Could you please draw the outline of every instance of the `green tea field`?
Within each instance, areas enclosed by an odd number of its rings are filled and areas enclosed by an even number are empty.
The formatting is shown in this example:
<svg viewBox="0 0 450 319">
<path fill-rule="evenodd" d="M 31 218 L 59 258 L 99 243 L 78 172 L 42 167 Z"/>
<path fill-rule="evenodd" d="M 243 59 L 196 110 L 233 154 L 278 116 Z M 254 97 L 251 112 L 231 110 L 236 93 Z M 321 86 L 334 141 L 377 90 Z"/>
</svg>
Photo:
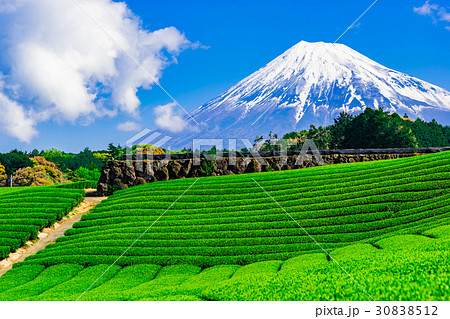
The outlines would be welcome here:
<svg viewBox="0 0 450 319">
<path fill-rule="evenodd" d="M 325 300 L 376 300 L 449 300 L 450 296 L 450 226 L 444 226 L 416 235 L 400 235 L 378 241 L 374 244 L 355 244 L 334 250 L 331 254 L 358 282 L 367 291 L 369 296 L 334 263 L 330 261 L 324 253 L 307 254 L 286 260 L 275 260 L 259 262 L 244 266 L 238 265 L 220 265 L 204 268 L 198 266 L 182 264 L 162 267 L 154 264 L 141 264 L 122 267 L 115 265 L 110 268 L 106 264 L 87 267 L 77 264 L 60 264 L 48 267 L 39 264 L 25 265 L 12 270 L 0 278 L 0 300 L 38 300 L 42 301 L 61 300 L 112 300 L 185 300 L 189 301 L 202 300 Z M 104 275 L 92 285 L 103 273 Z"/>
<path fill-rule="evenodd" d="M 176 180 L 148 184 L 117 192 L 94 208 L 54 243 L 20 263 L 0 278 L 0 300 L 450 300 L 450 151 L 396 160 L 335 165 L 288 171 Z M 2 199 L 13 195 L 3 194 L 0 208 L 1 213 L 7 208 Z M 51 207 L 62 204 L 55 200 Z M 78 199 L 72 199 L 71 205 L 75 205 Z"/>
<path fill-rule="evenodd" d="M 25 244 L 27 241 L 36 239 L 38 232 L 44 228 L 52 225 L 68 213 L 84 199 L 84 190 L 69 190 L 50 187 L 34 187 L 32 188 L 0 188 L 0 259 L 6 258 L 9 254 Z"/>
</svg>

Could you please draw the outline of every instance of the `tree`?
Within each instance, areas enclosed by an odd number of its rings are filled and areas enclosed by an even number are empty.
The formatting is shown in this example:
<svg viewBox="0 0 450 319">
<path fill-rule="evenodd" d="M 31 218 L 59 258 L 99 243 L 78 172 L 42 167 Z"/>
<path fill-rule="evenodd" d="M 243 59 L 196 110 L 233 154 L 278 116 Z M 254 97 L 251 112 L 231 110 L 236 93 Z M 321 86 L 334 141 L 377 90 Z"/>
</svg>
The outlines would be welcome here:
<svg viewBox="0 0 450 319">
<path fill-rule="evenodd" d="M 12 178 L 12 184 L 15 186 L 30 186 L 34 183 L 34 179 L 38 177 L 41 182 L 41 180 L 45 180 L 45 177 L 41 179 L 41 176 L 36 176 L 36 170 L 34 170 L 30 167 L 25 167 L 27 168 L 21 168 L 17 170 L 14 174 Z M 44 183 L 44 185 L 51 185 L 51 183 Z"/>
<path fill-rule="evenodd" d="M 282 138 L 282 139 L 286 139 L 293 140 L 301 139 L 306 135 L 307 131 L 304 131 L 300 132 L 290 132 L 285 134 Z"/>
<path fill-rule="evenodd" d="M 99 161 L 105 162 L 111 159 L 111 155 L 109 153 L 105 153 L 95 152 L 97 153 L 93 153 L 93 157 L 96 159 L 101 160 Z"/>
<path fill-rule="evenodd" d="M 21 168 L 23 168 L 31 166 L 32 164 L 28 156 L 25 152 L 19 151 L 17 149 L 5 154 L 0 154 L 0 162 L 5 168 L 6 173 L 7 175 L 11 175 L 17 170 Z"/>
<path fill-rule="evenodd" d="M 0 164 L 0 180 L 4 179 L 8 178 L 7 177 L 6 173 L 5 168 L 4 166 Z"/>
<path fill-rule="evenodd" d="M 111 142 L 108 146 L 108 152 L 111 156 L 113 160 L 116 159 L 118 159 L 124 153 L 124 149 L 120 146 L 120 143 L 117 147 L 112 143 Z"/>
<path fill-rule="evenodd" d="M 14 186 L 46 186 L 53 185 L 61 182 L 62 174 L 57 168 L 55 164 L 47 160 L 43 157 L 35 157 L 31 159 L 32 167 L 27 167 L 18 169 L 14 174 L 12 180 Z"/>
<path fill-rule="evenodd" d="M 94 181 L 98 182 L 98 181 L 100 178 L 101 173 L 100 172 L 98 169 L 95 169 L 91 170 L 84 167 L 81 167 L 75 171 L 75 176 L 78 180 L 79 181 L 83 180 L 90 181 Z"/>
<path fill-rule="evenodd" d="M 264 137 L 262 136 L 257 136 L 254 141 L 254 144 L 253 145 L 255 146 L 260 144 L 264 141 Z"/>
<path fill-rule="evenodd" d="M 330 128 L 330 148 L 335 149 L 340 149 L 344 148 L 344 143 L 348 128 L 350 124 L 353 119 L 353 116 L 347 113 L 343 112 L 334 120 L 334 124 Z"/>
<path fill-rule="evenodd" d="M 64 157 L 64 152 L 60 150 L 53 148 L 49 149 L 48 149 L 40 153 L 42 153 L 41 155 L 46 159 L 51 161 L 53 158 Z M 34 151 L 33 152 L 34 154 Z"/>
<path fill-rule="evenodd" d="M 450 127 L 440 125 L 435 119 L 428 123 L 419 118 L 414 121 L 406 116 L 402 117 L 395 113 L 389 114 L 381 109 L 375 110 L 368 107 L 365 111 L 356 116 L 350 115 L 346 113 L 342 113 L 334 120 L 334 124 L 330 126 L 317 128 L 312 124 L 308 130 L 304 130 L 300 132 L 292 132 L 284 134 L 281 144 L 288 141 L 296 141 L 298 145 L 290 145 L 288 150 L 299 150 L 299 146 L 307 139 L 312 139 L 318 148 L 326 149 L 373 148 L 404 148 L 427 147 L 439 147 L 450 146 Z M 269 137 L 262 145 L 260 151 L 267 151 L 276 150 L 277 146 L 270 143 L 275 136 L 270 132 Z M 255 143 L 261 141 L 263 137 L 257 137 Z"/>
<path fill-rule="evenodd" d="M 63 157 L 56 157 L 51 160 L 56 163 L 58 167 L 61 170 L 65 172 L 76 171 L 78 168 L 83 167 L 92 170 L 96 169 L 101 170 L 105 163 L 100 159 L 94 156 L 94 154 L 89 148 L 85 148 L 83 151 L 77 154 L 71 154 L 63 153 Z M 106 152 L 105 150 L 101 152 Z"/>
<path fill-rule="evenodd" d="M 309 130 L 306 134 L 306 139 L 313 140 L 317 148 L 322 149 L 328 149 L 330 145 L 330 140 L 331 138 L 330 134 L 330 130 L 328 127 L 324 127 L 320 126 L 321 127 L 317 128 L 313 125 L 311 125 Z"/>
<path fill-rule="evenodd" d="M 0 164 L 0 187 L 3 186 L 5 186 L 7 177 L 6 173 L 5 168 L 4 166 Z"/>
<path fill-rule="evenodd" d="M 443 128 L 443 132 L 445 139 L 445 146 L 450 146 L 450 126 L 446 126 L 444 127 Z"/>
<path fill-rule="evenodd" d="M 43 157 L 34 157 L 30 159 L 33 163 L 33 167 L 37 167 L 42 166 L 43 169 L 53 182 L 60 182 L 62 177 L 62 171 L 58 170 L 55 163 L 48 161 Z"/>
<path fill-rule="evenodd" d="M 4 180 L 8 178 L 7 174 L 6 176 L 5 165 L 4 167 L 1 163 L 0 166 L 0 183 Z"/>
<path fill-rule="evenodd" d="M 141 144 L 133 146 L 134 150 L 133 149 L 132 153 L 137 155 L 140 156 L 157 155 L 164 155 L 165 153 L 165 151 L 161 148 L 159 148 L 150 144 Z"/>
<path fill-rule="evenodd" d="M 411 147 L 413 148 L 418 146 L 417 140 L 409 127 L 405 123 L 402 119 L 401 122 L 382 110 L 375 110 L 368 107 L 364 112 L 353 118 L 348 125 L 344 135 L 343 148 L 406 148 Z"/>
</svg>

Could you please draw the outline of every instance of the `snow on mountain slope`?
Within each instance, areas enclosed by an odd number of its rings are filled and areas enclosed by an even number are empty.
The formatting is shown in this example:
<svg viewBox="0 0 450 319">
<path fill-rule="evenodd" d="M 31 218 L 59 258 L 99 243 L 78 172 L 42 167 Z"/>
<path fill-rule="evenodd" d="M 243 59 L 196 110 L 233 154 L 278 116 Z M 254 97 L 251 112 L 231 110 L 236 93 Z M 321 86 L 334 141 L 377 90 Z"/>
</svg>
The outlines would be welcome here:
<svg viewBox="0 0 450 319">
<path fill-rule="evenodd" d="M 366 107 L 379 108 L 402 114 L 406 113 L 412 118 L 420 117 L 426 120 L 434 118 L 445 124 L 450 124 L 450 92 L 421 80 L 387 68 L 342 44 L 310 43 L 302 41 L 259 70 L 252 74 L 224 93 L 194 111 L 192 115 L 202 126 L 201 133 L 196 133 L 178 140 L 177 146 L 188 145 L 189 139 L 195 138 L 248 138 L 252 140 L 258 135 L 267 135 L 270 131 L 280 134 L 294 130 L 300 130 L 311 125 L 327 125 L 332 123 L 333 118 L 343 111 L 353 114 L 363 111 Z"/>
</svg>

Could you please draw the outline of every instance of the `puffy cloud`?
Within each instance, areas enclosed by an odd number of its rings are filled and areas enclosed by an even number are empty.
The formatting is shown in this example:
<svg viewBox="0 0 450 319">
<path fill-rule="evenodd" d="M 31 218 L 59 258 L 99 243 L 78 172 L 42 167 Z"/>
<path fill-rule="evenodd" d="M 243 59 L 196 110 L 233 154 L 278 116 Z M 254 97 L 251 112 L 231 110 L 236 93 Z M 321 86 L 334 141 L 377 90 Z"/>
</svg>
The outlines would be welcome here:
<svg viewBox="0 0 450 319">
<path fill-rule="evenodd" d="M 167 130 L 171 132 L 178 133 L 182 131 L 187 127 L 187 123 L 183 115 L 179 111 L 179 109 L 176 109 L 176 103 L 170 103 L 168 104 L 159 106 L 154 109 L 154 113 L 156 117 L 155 122 L 156 125 L 161 128 Z"/>
<path fill-rule="evenodd" d="M 0 129 L 9 135 L 17 137 L 21 141 L 26 142 L 30 142 L 33 137 L 37 135 L 37 131 L 34 129 L 35 121 L 31 118 L 22 105 L 12 100 L 6 95 L 2 93 L 2 90 L 6 90 L 9 88 L 5 88 L 5 84 L 0 77 Z"/>
<path fill-rule="evenodd" d="M 436 24 L 439 20 L 440 21 L 450 22 L 450 14 L 445 7 L 437 5 L 438 4 L 430 4 L 430 0 L 427 0 L 423 6 L 415 8 L 414 6 L 413 11 L 421 15 L 428 16 L 432 17 L 433 20 Z M 448 30 L 450 29 L 449 26 L 444 27 Z"/>
<path fill-rule="evenodd" d="M 9 114 L 17 114 L 20 124 L 2 125 L 0 129 L 17 138 L 28 141 L 36 134 L 35 125 L 40 122 L 50 120 L 88 123 L 96 117 L 105 116 L 113 116 L 122 111 L 134 116 L 138 116 L 140 103 L 137 93 L 139 88 L 150 89 L 161 77 L 163 69 L 171 63 L 176 62 L 175 55 L 185 48 L 199 46 L 196 44 L 192 45 L 180 31 L 171 27 L 151 32 L 143 28 L 139 19 L 130 11 L 125 3 L 106 0 L 0 0 L 0 53 L 1 57 L 0 70 L 8 76 L 4 79 L 6 85 L 16 88 L 16 94 L 9 94 L 0 88 L 2 110 L 9 110 Z M 22 126 L 22 130 L 10 128 Z"/>
<path fill-rule="evenodd" d="M 450 22 L 450 12 L 447 12 L 447 10 L 445 8 L 441 7 L 438 13 L 440 20 L 443 21 Z"/>
<path fill-rule="evenodd" d="M 141 130 L 142 126 L 138 123 L 131 121 L 127 121 L 117 125 L 117 130 L 127 132 L 135 132 Z"/>
<path fill-rule="evenodd" d="M 415 12 L 421 15 L 430 15 L 436 10 L 440 7 L 439 6 L 435 4 L 431 4 L 430 5 L 429 0 L 427 0 L 425 4 L 423 6 L 419 7 L 416 8 L 416 7 L 413 8 L 414 12 Z"/>
</svg>

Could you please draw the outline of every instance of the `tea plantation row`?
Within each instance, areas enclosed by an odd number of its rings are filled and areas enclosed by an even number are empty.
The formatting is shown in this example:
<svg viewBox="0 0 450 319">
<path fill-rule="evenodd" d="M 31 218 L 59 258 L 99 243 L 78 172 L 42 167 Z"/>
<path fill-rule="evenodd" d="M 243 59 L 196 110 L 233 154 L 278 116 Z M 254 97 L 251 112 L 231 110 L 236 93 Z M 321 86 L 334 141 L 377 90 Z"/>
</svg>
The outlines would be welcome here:
<svg viewBox="0 0 450 319">
<path fill-rule="evenodd" d="M 304 254 L 322 252 L 321 248 L 311 240 L 310 235 L 324 248 L 329 250 L 357 243 L 371 243 L 396 234 L 415 233 L 450 223 L 450 152 L 445 152 L 396 160 L 317 167 L 309 169 L 278 172 L 205 178 L 177 180 L 149 184 L 118 192 L 97 206 L 53 245 L 26 259 L 25 264 L 50 266 L 67 263 L 75 263 L 85 266 L 117 263 L 118 267 L 139 264 L 157 264 L 163 266 L 183 263 L 201 267 L 231 264 L 243 265 L 266 260 L 285 260 Z M 133 244 L 122 258 L 122 253 Z"/>
<path fill-rule="evenodd" d="M 0 259 L 6 258 L 10 253 L 15 251 L 29 240 L 35 240 L 39 231 L 54 224 L 58 220 L 68 213 L 84 199 L 84 190 L 72 190 L 60 189 L 52 187 L 33 187 L 31 188 L 15 188 L 4 190 L 0 190 Z"/>
<path fill-rule="evenodd" d="M 162 267 L 154 264 L 145 264 L 122 267 L 115 265 L 105 273 L 109 265 L 99 265 L 86 267 L 76 264 L 60 264 L 46 268 L 42 265 L 36 264 L 17 267 L 0 278 L 0 300 L 200 300 L 372 300 L 449 300 L 450 296 L 450 248 L 450 226 L 443 226 L 415 235 L 401 235 L 380 240 L 371 244 L 355 244 L 332 250 L 330 255 L 350 273 L 357 283 L 348 276 L 332 261 L 323 253 L 305 254 L 299 257 L 286 260 L 274 260 L 259 262 L 245 266 L 235 265 L 219 265 L 203 269 L 193 265 L 175 265 Z M 105 275 L 95 282 L 103 274 Z"/>
</svg>

